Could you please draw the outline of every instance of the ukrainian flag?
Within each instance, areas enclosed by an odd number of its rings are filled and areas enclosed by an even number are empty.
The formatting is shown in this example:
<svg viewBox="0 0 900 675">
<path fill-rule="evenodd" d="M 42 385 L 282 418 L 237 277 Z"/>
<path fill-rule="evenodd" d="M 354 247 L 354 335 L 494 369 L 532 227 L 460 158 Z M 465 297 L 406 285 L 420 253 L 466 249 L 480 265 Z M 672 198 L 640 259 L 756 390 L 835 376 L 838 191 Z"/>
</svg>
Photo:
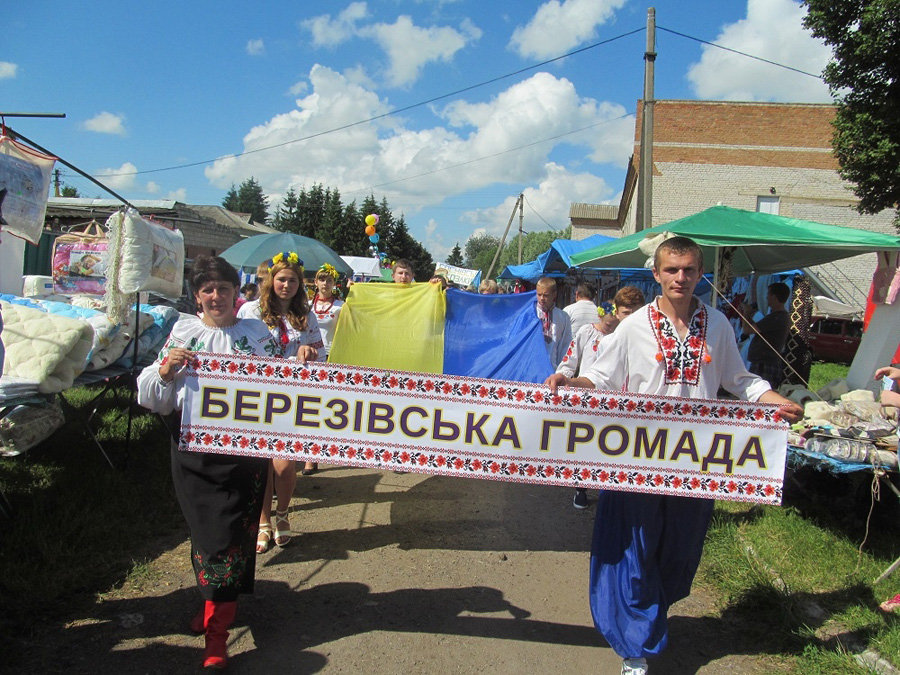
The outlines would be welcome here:
<svg viewBox="0 0 900 675">
<path fill-rule="evenodd" d="M 535 383 L 542 383 L 553 371 L 546 349 L 541 324 L 535 312 L 536 293 L 482 295 L 451 289 L 443 291 L 438 284 L 422 283 L 409 285 L 389 284 L 353 284 L 341 311 L 328 361 L 346 365 Z"/>
</svg>

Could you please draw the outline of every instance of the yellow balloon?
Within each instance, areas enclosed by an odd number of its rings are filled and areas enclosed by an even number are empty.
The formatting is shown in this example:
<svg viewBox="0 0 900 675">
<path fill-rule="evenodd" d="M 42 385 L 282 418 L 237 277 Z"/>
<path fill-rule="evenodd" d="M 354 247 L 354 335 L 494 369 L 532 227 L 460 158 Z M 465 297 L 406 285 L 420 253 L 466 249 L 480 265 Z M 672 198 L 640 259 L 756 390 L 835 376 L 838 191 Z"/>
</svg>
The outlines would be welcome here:
<svg viewBox="0 0 900 675">
<path fill-rule="evenodd" d="M 370 214 L 365 217 L 365 222 L 368 226 L 372 226 L 374 227 L 377 222 L 376 216 L 374 214 Z"/>
</svg>

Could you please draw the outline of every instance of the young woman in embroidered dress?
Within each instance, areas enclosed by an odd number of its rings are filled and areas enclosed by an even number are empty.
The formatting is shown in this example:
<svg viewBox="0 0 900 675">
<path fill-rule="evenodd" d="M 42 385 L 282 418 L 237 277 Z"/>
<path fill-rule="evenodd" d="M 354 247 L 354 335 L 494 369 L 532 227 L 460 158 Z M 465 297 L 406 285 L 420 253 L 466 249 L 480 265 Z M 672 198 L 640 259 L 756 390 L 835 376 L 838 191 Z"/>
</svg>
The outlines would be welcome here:
<svg viewBox="0 0 900 675">
<path fill-rule="evenodd" d="M 594 362 L 598 360 L 603 349 L 603 339 L 612 334 L 621 321 L 645 304 L 644 294 L 635 286 L 623 286 L 616 294 L 612 303 L 604 302 L 598 306 L 597 311 L 599 318 L 597 322 L 583 326 L 578 330 L 556 372 L 570 378 L 575 377 L 589 369 Z M 585 488 L 577 488 L 573 500 L 573 506 L 578 509 L 588 509 L 587 494 Z"/>
<path fill-rule="evenodd" d="M 172 433 L 171 467 L 177 498 L 190 529 L 192 566 L 205 605 L 191 623 L 191 629 L 207 636 L 203 668 L 224 668 L 227 659 L 226 644 L 229 628 L 235 616 L 238 594 L 253 592 L 255 573 L 257 525 L 262 507 L 268 461 L 263 458 L 178 450 L 184 393 L 185 367 L 199 352 L 245 355 L 274 356 L 278 348 L 269 331 L 257 321 L 244 321 L 234 317 L 233 310 L 239 279 L 237 271 L 221 257 L 199 256 L 193 262 L 189 282 L 203 316 L 182 318 L 175 325 L 156 361 L 142 371 L 137 381 L 139 404 L 169 418 L 169 427 Z"/>
<path fill-rule="evenodd" d="M 334 336 L 343 302 L 336 291 L 336 282 L 339 276 L 337 270 L 331 265 L 326 263 L 317 271 L 315 279 L 315 287 L 316 291 L 312 301 L 312 309 L 319 326 L 324 344 L 325 360 L 327 359 Z M 317 470 L 317 463 L 307 461 L 301 471 L 302 475 L 313 475 Z"/>
<path fill-rule="evenodd" d="M 261 319 L 267 326 L 281 348 L 281 356 L 302 361 L 325 361 L 324 345 L 316 317 L 310 310 L 303 286 L 303 265 L 297 254 L 292 252 L 282 252 L 272 258 L 269 273 L 262 284 L 259 300 L 246 303 L 239 309 L 238 316 Z M 297 479 L 296 464 L 293 460 L 272 459 L 260 521 L 256 552 L 262 553 L 268 550 L 271 541 L 281 548 L 291 542 L 292 534 L 289 518 L 289 509 Z M 277 501 L 274 522 L 270 522 L 273 491 Z"/>
</svg>

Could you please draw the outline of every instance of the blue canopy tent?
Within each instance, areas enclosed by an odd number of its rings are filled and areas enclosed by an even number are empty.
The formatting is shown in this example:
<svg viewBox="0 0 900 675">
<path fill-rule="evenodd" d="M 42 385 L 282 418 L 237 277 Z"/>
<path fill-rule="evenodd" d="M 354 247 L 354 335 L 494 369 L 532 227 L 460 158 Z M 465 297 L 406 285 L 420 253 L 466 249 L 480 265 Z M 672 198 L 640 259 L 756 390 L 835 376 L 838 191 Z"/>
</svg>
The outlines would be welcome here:
<svg viewBox="0 0 900 675">
<path fill-rule="evenodd" d="M 613 238 L 597 234 L 582 240 L 575 241 L 567 239 L 559 239 L 554 241 L 549 249 L 530 262 L 519 265 L 507 266 L 498 277 L 504 279 L 520 279 L 535 283 L 541 276 L 560 277 L 565 277 L 572 266 L 571 257 L 576 254 L 613 241 Z"/>
</svg>

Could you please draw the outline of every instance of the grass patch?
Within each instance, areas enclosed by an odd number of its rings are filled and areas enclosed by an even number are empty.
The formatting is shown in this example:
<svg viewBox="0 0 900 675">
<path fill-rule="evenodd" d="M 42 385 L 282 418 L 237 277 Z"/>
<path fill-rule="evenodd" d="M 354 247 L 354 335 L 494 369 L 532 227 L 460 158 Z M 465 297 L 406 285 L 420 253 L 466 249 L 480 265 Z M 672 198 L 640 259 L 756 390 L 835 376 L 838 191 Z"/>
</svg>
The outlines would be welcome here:
<svg viewBox="0 0 900 675">
<path fill-rule="evenodd" d="M 0 459 L 0 487 L 14 507 L 13 518 L 3 521 L 0 541 L 0 652 L 8 653 L 3 642 L 28 634 L 31 623 L 60 617 L 67 606 L 119 585 L 131 574 L 145 574 L 145 561 L 162 552 L 153 548 L 161 537 L 177 532 L 182 520 L 169 475 L 169 438 L 159 418 L 136 409 L 128 452 L 128 462 L 124 470 L 112 470 L 80 423 L 71 419 L 48 440 L 20 457 Z M 109 455 L 118 461 L 124 459 L 127 417 L 121 410 L 130 392 L 123 387 L 118 401 L 108 395 L 98 400 L 92 427 Z M 91 387 L 66 391 L 67 400 L 77 409 L 89 405 L 99 390 Z"/>
<path fill-rule="evenodd" d="M 837 379 L 845 379 L 849 371 L 849 366 L 842 364 L 818 362 L 813 364 L 809 381 L 809 389 L 812 391 L 817 391 L 830 382 Z"/>
</svg>

